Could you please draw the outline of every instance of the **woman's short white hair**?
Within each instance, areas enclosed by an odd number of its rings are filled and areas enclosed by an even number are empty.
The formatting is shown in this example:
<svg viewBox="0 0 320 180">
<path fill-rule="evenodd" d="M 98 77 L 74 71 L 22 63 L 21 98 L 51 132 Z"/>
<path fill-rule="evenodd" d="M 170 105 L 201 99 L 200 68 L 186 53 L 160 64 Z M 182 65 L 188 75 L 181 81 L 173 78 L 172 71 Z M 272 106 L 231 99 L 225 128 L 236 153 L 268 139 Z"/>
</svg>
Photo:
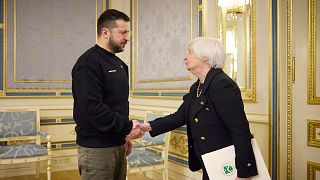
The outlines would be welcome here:
<svg viewBox="0 0 320 180">
<path fill-rule="evenodd" d="M 224 48 L 222 44 L 219 40 L 212 38 L 203 37 L 199 37 L 191 40 L 188 44 L 188 48 L 191 48 L 192 50 L 199 59 L 204 60 L 208 63 L 211 68 L 223 68 L 225 60 L 225 53 Z"/>
</svg>

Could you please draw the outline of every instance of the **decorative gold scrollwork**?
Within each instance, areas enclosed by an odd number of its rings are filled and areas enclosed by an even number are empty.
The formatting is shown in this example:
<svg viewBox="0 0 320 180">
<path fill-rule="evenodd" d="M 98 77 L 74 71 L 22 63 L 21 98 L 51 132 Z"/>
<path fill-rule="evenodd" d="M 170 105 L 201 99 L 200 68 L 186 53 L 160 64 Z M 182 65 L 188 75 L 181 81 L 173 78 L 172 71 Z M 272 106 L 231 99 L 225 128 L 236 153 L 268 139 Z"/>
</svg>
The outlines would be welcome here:
<svg viewBox="0 0 320 180">
<path fill-rule="evenodd" d="M 77 135 L 76 134 L 75 130 L 71 130 L 70 129 L 69 134 L 73 135 Z"/>
<path fill-rule="evenodd" d="M 174 148 L 174 149 L 179 151 L 183 154 L 187 154 L 188 152 L 188 147 L 187 138 L 184 136 L 172 136 L 174 137 L 170 139 L 170 146 L 171 144 Z"/>
</svg>

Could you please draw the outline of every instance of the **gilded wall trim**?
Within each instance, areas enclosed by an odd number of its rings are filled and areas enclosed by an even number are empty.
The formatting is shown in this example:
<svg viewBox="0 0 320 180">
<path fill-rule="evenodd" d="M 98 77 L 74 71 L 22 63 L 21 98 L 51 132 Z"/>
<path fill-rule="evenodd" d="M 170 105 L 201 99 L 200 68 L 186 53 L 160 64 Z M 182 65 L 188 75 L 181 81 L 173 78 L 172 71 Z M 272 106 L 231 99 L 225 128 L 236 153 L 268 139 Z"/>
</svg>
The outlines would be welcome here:
<svg viewBox="0 0 320 180">
<path fill-rule="evenodd" d="M 201 10 L 202 20 L 201 22 L 198 22 L 202 24 L 202 32 L 201 32 L 203 37 L 207 36 L 206 35 L 206 22 L 207 24 L 206 20 L 206 16 L 207 12 L 206 14 L 207 7 L 207 3 L 206 1 L 208 0 L 202 0 L 202 4 L 200 6 L 199 4 L 198 12 L 200 12 Z"/>
<path fill-rule="evenodd" d="M 186 135 L 177 135 L 175 134 L 174 136 L 170 138 L 170 144 L 174 149 L 178 151 L 182 154 L 187 154 L 188 152 L 188 141 Z"/>
<path fill-rule="evenodd" d="M 241 87 L 240 88 L 242 96 L 243 101 L 249 103 L 256 103 L 256 0 L 251 0 L 251 4 L 250 8 L 248 8 L 250 11 L 250 27 L 247 31 L 245 24 L 246 23 L 244 20 L 244 27 L 249 34 L 250 38 L 250 44 L 246 39 L 245 41 L 246 47 L 244 47 L 245 55 L 244 53 L 245 58 L 243 59 L 247 59 L 248 55 L 247 53 L 250 52 L 251 55 L 250 62 L 246 61 L 244 63 L 243 73 L 247 76 L 250 74 L 250 78 L 247 77 L 243 80 L 245 85 Z M 229 10 L 219 10 L 221 11 L 217 11 L 216 15 L 217 19 L 217 27 L 221 29 L 221 32 L 217 34 L 218 37 L 222 42 L 226 49 L 227 45 L 226 41 L 227 23 L 228 25 L 227 18 L 227 11 Z M 218 0 L 217 0 L 216 7 L 216 9 L 222 9 L 218 4 Z M 224 71 L 227 73 L 226 67 L 228 64 L 227 60 L 224 69 Z M 244 14 L 249 12 L 247 11 L 249 10 L 244 10 Z M 229 62 L 231 63 L 233 67 L 234 66 L 234 62 Z M 249 86 L 248 84 L 249 80 L 251 82 Z M 232 72 L 233 75 L 236 72 Z M 248 7 L 244 8 L 245 9 Z"/>
<path fill-rule="evenodd" d="M 244 101 L 247 102 L 256 102 L 256 1 L 254 0 L 252 0 L 252 5 L 251 9 L 252 13 L 251 19 L 252 33 L 251 31 L 252 41 L 251 47 L 252 57 L 252 89 L 250 90 L 245 91 L 244 95 L 245 95 Z"/>
<path fill-rule="evenodd" d="M 320 148 L 320 120 L 309 120 L 308 118 L 307 123 L 308 130 L 307 133 L 308 134 L 307 137 L 308 137 L 307 141 L 307 145 L 309 146 L 316 147 Z"/>
<path fill-rule="evenodd" d="M 287 0 L 287 179 L 290 180 L 292 179 L 292 94 L 293 96 L 292 89 L 292 82 L 293 84 L 292 75 L 292 45 L 292 12 L 293 14 L 292 0 Z"/>
<path fill-rule="evenodd" d="M 40 120 L 40 124 L 43 125 L 50 125 L 67 124 L 75 124 L 74 120 L 72 116 L 54 116 L 50 117 L 41 117 Z"/>
<path fill-rule="evenodd" d="M 317 0 L 309 0 L 308 9 L 309 7 L 309 14 L 308 21 L 309 19 L 308 32 L 308 100 L 307 98 L 308 104 L 315 104 L 320 105 L 320 96 L 316 96 L 318 91 L 319 93 L 320 89 L 317 89 L 317 81 L 316 76 L 317 78 L 317 73 L 320 73 L 319 69 L 317 69 L 317 59 L 319 62 L 319 57 L 317 57 L 317 46 L 319 42 L 317 42 L 317 32 L 319 28 L 317 28 L 317 18 L 320 18 L 320 17 L 317 17 Z"/>
<path fill-rule="evenodd" d="M 320 173 L 320 163 L 319 163 L 308 161 L 307 164 L 307 180 L 316 180 L 320 178 L 320 177 L 318 177 L 315 175 Z M 319 171 L 318 172 L 318 173 L 315 172 Z"/>
<path fill-rule="evenodd" d="M 72 149 L 77 149 L 77 146 L 76 141 L 61 141 L 57 142 L 52 142 L 51 146 L 52 148 L 52 150 L 57 150 Z M 42 143 L 43 145 L 45 144 L 43 143 Z"/>
<path fill-rule="evenodd" d="M 3 22 L 2 26 L 3 32 L 2 31 L 3 42 L 0 42 L 0 43 L 2 46 L 2 57 L 0 57 L 0 68 L 1 66 L 0 75 L 0 97 L 3 97 L 5 94 L 4 90 L 5 88 L 5 82 L 6 70 L 4 66 L 5 66 L 6 60 L 6 41 L 7 43 L 6 36 L 6 28 L 7 10 L 7 5 L 6 0 L 3 0 L 3 17 L 2 22 Z"/>
</svg>

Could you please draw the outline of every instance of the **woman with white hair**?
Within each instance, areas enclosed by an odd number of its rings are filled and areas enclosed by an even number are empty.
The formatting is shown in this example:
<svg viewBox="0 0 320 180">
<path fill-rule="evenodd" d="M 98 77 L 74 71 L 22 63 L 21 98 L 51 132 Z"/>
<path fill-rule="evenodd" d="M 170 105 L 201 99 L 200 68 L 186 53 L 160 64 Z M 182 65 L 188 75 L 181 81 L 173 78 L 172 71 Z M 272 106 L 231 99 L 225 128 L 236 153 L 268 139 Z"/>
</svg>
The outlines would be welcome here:
<svg viewBox="0 0 320 180">
<path fill-rule="evenodd" d="M 208 180 L 209 178 L 201 157 L 201 155 L 232 145 L 235 147 L 237 175 L 236 179 L 247 179 L 258 174 L 254 155 L 251 143 L 252 136 L 249 128 L 249 124 L 244 111 L 244 107 L 240 90 L 236 83 L 227 75 L 222 70 L 225 59 L 225 54 L 224 49 L 220 41 L 210 38 L 199 37 L 190 41 L 188 45 L 188 52 L 184 60 L 187 70 L 199 78 L 191 87 L 189 93 L 183 97 L 183 103 L 175 113 L 161 118 L 156 119 L 140 126 L 141 129 L 149 132 L 152 137 L 175 129 L 183 125 L 187 126 L 189 162 L 189 167 L 191 171 L 203 170 L 203 180 Z"/>
</svg>

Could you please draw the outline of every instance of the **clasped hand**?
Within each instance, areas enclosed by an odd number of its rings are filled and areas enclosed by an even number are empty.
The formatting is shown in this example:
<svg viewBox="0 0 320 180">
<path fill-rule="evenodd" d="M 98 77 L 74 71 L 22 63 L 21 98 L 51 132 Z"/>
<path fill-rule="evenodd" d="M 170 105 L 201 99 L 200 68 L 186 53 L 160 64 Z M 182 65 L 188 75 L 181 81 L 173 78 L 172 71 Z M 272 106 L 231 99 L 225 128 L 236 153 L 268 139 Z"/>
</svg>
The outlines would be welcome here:
<svg viewBox="0 0 320 180">
<path fill-rule="evenodd" d="M 127 135 L 127 138 L 131 139 L 135 139 L 140 138 L 144 135 L 145 132 L 149 132 L 151 129 L 150 124 L 148 123 L 140 123 L 136 121 L 133 121 L 133 124 L 131 132 Z"/>
<path fill-rule="evenodd" d="M 149 123 L 140 123 L 136 121 L 133 121 L 133 124 L 131 132 L 126 136 L 126 140 L 125 149 L 127 157 L 131 152 L 132 148 L 132 139 L 142 138 L 141 137 L 145 134 L 143 133 L 151 131 L 151 127 Z"/>
</svg>

